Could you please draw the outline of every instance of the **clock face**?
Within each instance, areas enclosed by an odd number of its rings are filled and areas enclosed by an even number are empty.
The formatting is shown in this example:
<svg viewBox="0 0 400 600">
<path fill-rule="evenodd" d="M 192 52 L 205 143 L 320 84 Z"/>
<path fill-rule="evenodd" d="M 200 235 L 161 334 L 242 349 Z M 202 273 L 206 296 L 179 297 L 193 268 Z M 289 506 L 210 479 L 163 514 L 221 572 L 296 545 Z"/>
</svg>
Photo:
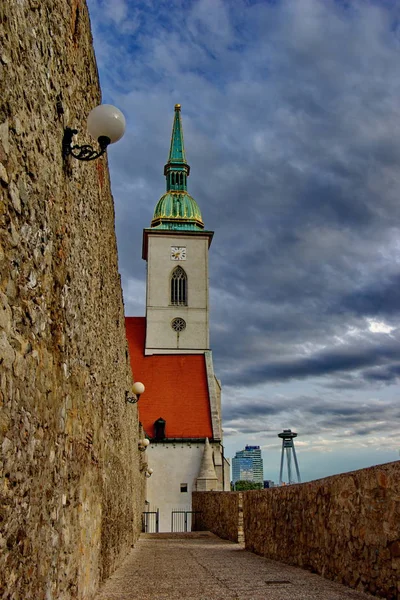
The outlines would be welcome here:
<svg viewBox="0 0 400 600">
<path fill-rule="evenodd" d="M 175 246 L 171 247 L 171 252 L 170 256 L 171 260 L 179 261 L 182 260 L 186 260 L 186 247 L 173 247 Z"/>
</svg>

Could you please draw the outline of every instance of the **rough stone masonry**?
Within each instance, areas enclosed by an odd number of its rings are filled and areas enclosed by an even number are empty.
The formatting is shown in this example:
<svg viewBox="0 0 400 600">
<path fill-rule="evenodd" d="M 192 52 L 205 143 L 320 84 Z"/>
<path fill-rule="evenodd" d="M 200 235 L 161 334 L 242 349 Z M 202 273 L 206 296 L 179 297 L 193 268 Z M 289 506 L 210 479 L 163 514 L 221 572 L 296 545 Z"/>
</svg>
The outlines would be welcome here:
<svg viewBox="0 0 400 600">
<path fill-rule="evenodd" d="M 400 462 L 396 461 L 301 484 L 291 485 L 259 491 L 233 492 L 197 492 L 193 494 L 193 510 L 201 510 L 199 528 L 207 529 L 226 539 L 237 541 L 239 533 L 243 533 L 247 549 L 274 560 L 305 568 L 348 586 L 391 600 L 398 600 L 400 596 Z"/>
<path fill-rule="evenodd" d="M 87 8 L 84 0 L 3 0 L 0 4 L 0 400 L 1 488 L 0 511 L 0 597 L 4 600 L 63 600 L 92 598 L 100 582 L 112 572 L 138 536 L 140 517 L 144 500 L 144 477 L 140 470 L 137 407 L 125 404 L 125 393 L 132 385 L 125 334 L 122 294 L 118 271 L 113 208 L 106 157 L 87 163 L 62 158 L 61 150 L 64 126 L 79 129 L 78 143 L 85 143 L 85 119 L 90 110 L 101 101 Z"/>
</svg>

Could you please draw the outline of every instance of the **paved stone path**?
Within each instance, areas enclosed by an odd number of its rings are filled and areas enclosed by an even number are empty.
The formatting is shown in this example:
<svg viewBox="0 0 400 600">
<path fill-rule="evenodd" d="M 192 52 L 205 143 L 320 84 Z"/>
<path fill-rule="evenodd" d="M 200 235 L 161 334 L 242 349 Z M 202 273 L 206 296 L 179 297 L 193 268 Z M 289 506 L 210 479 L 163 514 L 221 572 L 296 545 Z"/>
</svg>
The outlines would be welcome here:
<svg viewBox="0 0 400 600">
<path fill-rule="evenodd" d="M 94 600 L 283 600 L 373 600 L 374 597 L 351 589 L 318 576 L 309 572 L 261 557 L 244 550 L 243 546 L 222 540 L 208 532 L 183 534 L 143 534 L 135 547 L 121 566 L 105 584 Z"/>
</svg>

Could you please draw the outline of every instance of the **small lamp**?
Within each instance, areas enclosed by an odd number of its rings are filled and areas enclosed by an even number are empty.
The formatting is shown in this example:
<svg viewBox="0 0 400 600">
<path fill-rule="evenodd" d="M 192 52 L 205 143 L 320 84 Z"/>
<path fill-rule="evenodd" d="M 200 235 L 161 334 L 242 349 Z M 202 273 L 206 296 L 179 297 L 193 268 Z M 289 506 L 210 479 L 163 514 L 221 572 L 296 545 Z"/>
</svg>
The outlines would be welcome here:
<svg viewBox="0 0 400 600">
<path fill-rule="evenodd" d="M 133 397 L 129 396 L 129 392 L 126 392 L 126 402 L 134 404 L 138 402 L 140 398 L 140 395 L 145 392 L 145 387 L 143 383 L 139 382 L 135 382 L 132 387 L 132 390 L 134 395 Z"/>
<path fill-rule="evenodd" d="M 126 123 L 123 113 L 116 107 L 108 104 L 104 104 L 96 107 L 89 113 L 87 121 L 87 128 L 90 135 L 98 141 L 101 150 L 97 151 L 90 145 L 86 144 L 81 146 L 77 145 L 72 145 L 72 137 L 79 132 L 75 129 L 65 128 L 63 142 L 63 158 L 70 156 L 70 155 L 79 160 L 86 161 L 90 161 L 98 158 L 104 154 L 109 144 L 115 143 L 124 135 Z"/>
<path fill-rule="evenodd" d="M 135 382 L 132 387 L 132 390 L 134 394 L 138 397 L 138 401 L 140 396 L 145 391 L 145 387 L 143 383 L 139 382 Z"/>
<path fill-rule="evenodd" d="M 139 439 L 138 446 L 139 451 L 144 452 L 147 448 L 149 446 L 150 442 L 147 438 L 144 438 L 140 440 Z"/>
</svg>

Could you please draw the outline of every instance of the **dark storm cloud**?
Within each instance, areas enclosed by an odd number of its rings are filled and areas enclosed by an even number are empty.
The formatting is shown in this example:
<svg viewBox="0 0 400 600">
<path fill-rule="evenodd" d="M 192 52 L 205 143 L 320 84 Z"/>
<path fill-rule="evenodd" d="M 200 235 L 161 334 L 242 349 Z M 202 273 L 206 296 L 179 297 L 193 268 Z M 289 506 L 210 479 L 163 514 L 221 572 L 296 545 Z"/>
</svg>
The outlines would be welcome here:
<svg viewBox="0 0 400 600">
<path fill-rule="evenodd" d="M 380 316 L 391 317 L 399 315 L 400 311 L 400 273 L 396 273 L 388 277 L 387 281 L 374 281 L 362 288 L 353 291 L 342 299 L 342 309 L 347 310 L 359 315 Z"/>
<path fill-rule="evenodd" d="M 104 98 L 119 105 L 129 118 L 126 138 L 109 151 L 115 201 L 119 256 L 127 314 L 144 314 L 145 265 L 141 259 L 142 230 L 150 224 L 154 207 L 164 190 L 163 168 L 168 154 L 174 103 L 181 102 L 187 157 L 191 168 L 188 189 L 200 205 L 206 228 L 216 231 L 210 251 L 211 337 L 216 372 L 225 386 L 253 389 L 264 384 L 266 399 L 272 385 L 281 384 L 286 400 L 283 404 L 245 402 L 235 426 L 231 408 L 236 406 L 230 387 L 224 392 L 225 422 L 242 433 L 257 433 L 261 426 L 256 417 L 283 418 L 291 399 L 295 399 L 297 420 L 306 431 L 324 430 L 324 409 L 340 431 L 361 419 L 360 437 L 379 417 L 372 404 L 365 417 L 355 406 L 392 388 L 396 402 L 400 359 L 399 327 L 400 285 L 400 62 L 399 7 L 394 3 L 321 0 L 262 2 L 203 0 L 170 3 L 162 0 L 142 2 L 89 0 Z M 322 414 L 293 388 L 296 384 L 323 387 Z M 399 422 L 390 402 L 381 409 Z M 351 411 L 346 413 L 341 393 L 351 399 Z"/>
<path fill-rule="evenodd" d="M 361 417 L 378 420 L 382 415 L 382 407 L 388 408 L 397 414 L 400 412 L 395 402 L 384 402 L 377 400 L 369 400 L 363 403 L 351 402 L 344 398 L 332 400 L 328 400 L 316 397 L 302 395 L 289 399 L 283 400 L 281 396 L 276 396 L 266 401 L 259 398 L 254 398 L 250 401 L 235 402 L 232 406 L 226 408 L 224 416 L 228 422 L 243 417 L 254 419 L 260 417 L 269 417 L 281 414 L 287 411 L 294 412 L 300 409 L 305 413 L 318 417 L 326 418 L 326 417 L 344 420 L 348 419 L 356 424 Z"/>
<path fill-rule="evenodd" d="M 381 368 L 377 367 L 369 370 L 365 370 L 362 374 L 364 379 L 370 382 L 378 382 L 391 383 L 398 380 L 400 376 L 400 364 L 394 364 Z"/>
<path fill-rule="evenodd" d="M 391 401 L 368 400 L 362 403 L 341 399 L 329 400 L 313 397 L 302 396 L 289 399 L 275 397 L 264 403 L 261 398 L 248 401 L 237 402 L 224 409 L 224 422 L 227 429 L 239 430 L 249 434 L 275 432 L 285 423 L 296 423 L 296 427 L 301 431 L 302 436 L 313 436 L 330 433 L 339 438 L 349 436 L 349 429 L 352 436 L 363 436 L 388 432 L 393 428 L 393 423 L 399 420 L 400 413 L 397 402 Z"/>
<path fill-rule="evenodd" d="M 257 385 L 270 381 L 281 381 L 289 379 L 298 379 L 310 377 L 318 377 L 322 375 L 331 375 L 337 372 L 361 370 L 360 369 L 399 358 L 399 344 L 394 339 L 392 342 L 363 348 L 359 346 L 354 347 L 344 346 L 315 354 L 309 357 L 297 357 L 291 360 L 287 359 L 280 361 L 271 361 L 267 364 L 248 367 L 243 369 L 231 377 L 230 384 Z M 386 378 L 392 380 L 399 376 L 400 362 L 385 369 Z M 373 380 L 375 371 L 366 371 L 362 376 Z M 379 376 L 376 371 L 376 379 Z"/>
<path fill-rule="evenodd" d="M 366 390 L 370 388 L 370 382 L 365 381 L 361 380 L 358 376 L 352 375 L 348 376 L 344 376 L 341 374 L 334 379 L 327 382 L 324 382 L 324 387 L 328 389 L 335 390 L 351 391 L 352 390 Z"/>
</svg>

